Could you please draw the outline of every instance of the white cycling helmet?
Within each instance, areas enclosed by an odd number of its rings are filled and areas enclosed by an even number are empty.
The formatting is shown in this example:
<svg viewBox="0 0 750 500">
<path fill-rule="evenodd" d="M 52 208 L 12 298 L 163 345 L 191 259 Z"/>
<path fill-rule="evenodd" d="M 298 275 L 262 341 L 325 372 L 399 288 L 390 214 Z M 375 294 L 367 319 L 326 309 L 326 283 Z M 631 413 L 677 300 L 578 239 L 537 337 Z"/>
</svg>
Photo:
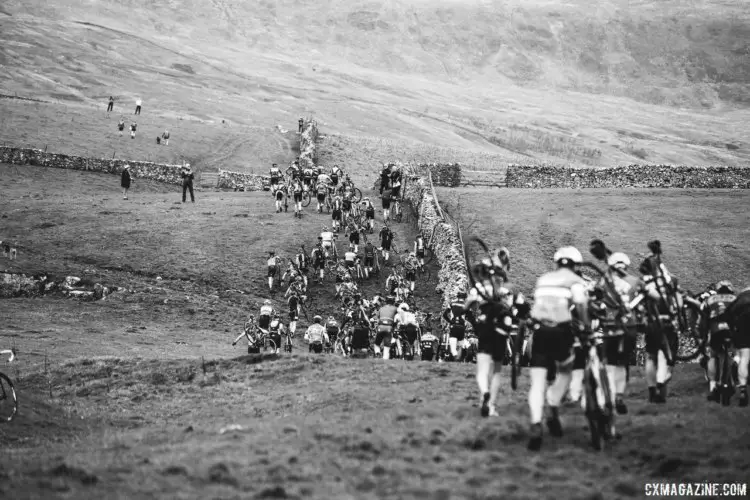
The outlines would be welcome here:
<svg viewBox="0 0 750 500">
<path fill-rule="evenodd" d="M 629 258 L 625 253 L 621 252 L 616 252 L 609 256 L 607 263 L 610 266 L 617 268 L 626 268 L 630 266 L 631 262 Z"/>
<path fill-rule="evenodd" d="M 403 303 L 399 305 L 399 308 L 400 310 L 409 311 L 409 307 L 408 304 L 404 303 Z"/>
<path fill-rule="evenodd" d="M 572 246 L 568 246 L 566 247 L 562 247 L 557 250 L 553 257 L 553 261 L 556 263 L 560 263 L 562 261 L 568 261 L 569 263 L 578 264 L 582 263 L 583 261 L 582 255 L 578 249 Z"/>
</svg>

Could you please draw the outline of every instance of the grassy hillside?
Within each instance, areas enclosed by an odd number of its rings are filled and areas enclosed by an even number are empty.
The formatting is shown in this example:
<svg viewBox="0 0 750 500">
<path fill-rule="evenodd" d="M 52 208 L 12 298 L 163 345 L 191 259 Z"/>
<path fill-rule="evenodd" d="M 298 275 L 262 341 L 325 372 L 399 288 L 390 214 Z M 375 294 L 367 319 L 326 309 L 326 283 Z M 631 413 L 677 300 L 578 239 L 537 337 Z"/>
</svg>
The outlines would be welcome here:
<svg viewBox="0 0 750 500">
<path fill-rule="evenodd" d="M 589 259 L 588 246 L 591 239 L 600 238 L 613 250 L 626 252 L 636 268 L 648 253 L 646 243 L 653 239 L 661 239 L 665 263 L 686 289 L 696 291 L 721 279 L 730 279 L 739 290 L 750 284 L 750 257 L 746 251 L 750 236 L 745 207 L 750 203 L 750 194 L 744 191 L 716 190 L 616 190 L 597 189 L 575 190 L 556 190 L 437 188 L 441 206 L 460 220 L 465 238 L 476 234 L 492 245 L 505 245 L 510 249 L 512 264 L 511 278 L 525 291 L 531 291 L 538 276 L 553 266 L 551 260 L 556 248 L 565 245 L 576 245 Z"/>
<path fill-rule="evenodd" d="M 705 3 L 603 1 L 592 9 L 589 2 L 405 2 L 329 2 L 149 1 L 78 3 L 5 1 L 0 20 L 0 62 L 6 69 L 0 77 L 0 91 L 64 103 L 69 112 L 100 130 L 108 126 L 99 120 L 109 94 L 116 97 L 118 110 L 131 110 L 136 96 L 144 97 L 144 123 L 176 129 L 187 122 L 218 124 L 224 119 L 231 123 L 265 128 L 292 127 L 300 115 L 314 113 L 329 132 L 348 136 L 422 143 L 494 155 L 588 165 L 649 161 L 696 164 L 746 164 L 749 146 L 740 132 L 747 121 L 748 15 L 741 2 L 714 1 Z M 11 142 L 35 139 L 49 144 L 49 128 L 69 127 L 67 117 L 42 104 L 34 111 L 3 99 L 0 103 L 6 122 L 0 125 L 0 137 Z M 96 130 L 89 141 L 92 153 L 111 150 L 105 136 Z M 251 147 L 237 147 L 237 159 L 252 156 Z"/>
</svg>

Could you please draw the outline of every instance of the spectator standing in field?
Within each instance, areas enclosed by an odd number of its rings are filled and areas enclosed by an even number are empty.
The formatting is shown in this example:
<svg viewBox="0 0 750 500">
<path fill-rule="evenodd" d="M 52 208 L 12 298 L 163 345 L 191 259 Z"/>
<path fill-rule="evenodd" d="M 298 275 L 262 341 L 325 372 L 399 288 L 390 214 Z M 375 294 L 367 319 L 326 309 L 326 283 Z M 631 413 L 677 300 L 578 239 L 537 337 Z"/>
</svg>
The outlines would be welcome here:
<svg viewBox="0 0 750 500">
<path fill-rule="evenodd" d="M 122 116 L 117 126 L 120 134 L 122 136 L 124 130 L 125 124 L 124 119 Z"/>
<path fill-rule="evenodd" d="M 168 145 L 168 143 L 170 135 L 168 130 L 166 128 L 163 134 L 162 133 L 162 138 L 165 145 Z"/>
<path fill-rule="evenodd" d="M 194 174 L 193 174 L 190 166 L 186 165 L 181 173 L 183 190 L 182 197 L 182 202 L 185 203 L 186 201 L 186 194 L 189 189 L 191 202 L 195 202 L 194 196 L 193 185 Z"/>
<path fill-rule="evenodd" d="M 111 96 L 110 95 L 107 109 L 107 113 L 109 117 L 109 113 L 113 111 L 113 108 L 114 100 L 113 96 Z"/>
<path fill-rule="evenodd" d="M 303 129 L 304 122 L 303 118 L 299 118 L 298 123 L 298 133 L 301 133 Z"/>
<path fill-rule="evenodd" d="M 126 164 L 122 172 L 121 177 L 121 186 L 123 189 L 123 199 L 126 200 L 128 199 L 127 194 L 131 184 L 130 166 Z"/>
<path fill-rule="evenodd" d="M 135 114 L 140 115 L 141 113 L 141 109 L 142 101 L 140 97 L 136 99 L 136 107 L 134 115 Z"/>
<path fill-rule="evenodd" d="M 136 122 L 132 122 L 130 128 L 131 135 L 131 139 L 134 139 L 137 127 L 137 123 Z"/>
</svg>

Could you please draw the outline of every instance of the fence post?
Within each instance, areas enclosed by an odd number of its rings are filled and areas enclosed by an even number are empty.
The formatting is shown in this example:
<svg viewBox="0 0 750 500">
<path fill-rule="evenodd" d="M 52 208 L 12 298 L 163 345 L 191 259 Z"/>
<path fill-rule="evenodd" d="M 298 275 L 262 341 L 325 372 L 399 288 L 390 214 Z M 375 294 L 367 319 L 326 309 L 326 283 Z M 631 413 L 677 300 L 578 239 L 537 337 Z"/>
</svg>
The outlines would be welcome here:
<svg viewBox="0 0 750 500">
<path fill-rule="evenodd" d="M 431 170 L 430 172 L 428 168 L 428 177 L 430 184 L 431 191 L 435 205 L 440 216 L 443 222 L 445 222 L 445 217 L 440 206 L 434 187 L 434 185 L 432 179 Z"/>
</svg>

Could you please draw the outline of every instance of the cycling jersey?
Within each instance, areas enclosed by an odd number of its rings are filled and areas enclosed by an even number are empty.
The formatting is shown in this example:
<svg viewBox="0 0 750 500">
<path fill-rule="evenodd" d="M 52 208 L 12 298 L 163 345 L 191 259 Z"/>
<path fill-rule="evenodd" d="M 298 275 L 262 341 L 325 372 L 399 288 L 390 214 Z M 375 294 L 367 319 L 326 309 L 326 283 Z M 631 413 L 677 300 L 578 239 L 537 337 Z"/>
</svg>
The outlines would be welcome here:
<svg viewBox="0 0 750 500">
<path fill-rule="evenodd" d="M 400 310 L 399 311 L 394 319 L 399 325 L 404 326 L 410 325 L 418 327 L 419 324 L 414 313 L 410 311 Z"/>
<path fill-rule="evenodd" d="M 708 298 L 705 302 L 703 307 L 708 321 L 709 331 L 712 333 L 722 330 L 729 330 L 730 328 L 725 314 L 729 306 L 738 298 L 733 294 L 717 294 Z"/>
<path fill-rule="evenodd" d="M 272 257 L 268 259 L 267 263 L 268 267 L 276 267 L 277 263 L 277 259 L 276 257 Z"/>
<path fill-rule="evenodd" d="M 375 251 L 375 247 L 371 244 L 369 243 L 365 246 L 364 251 L 365 257 L 369 257 L 370 258 L 374 257 Z"/>
<path fill-rule="evenodd" d="M 325 327 L 322 325 L 316 323 L 310 326 L 309 326 L 304 335 L 304 339 L 309 343 L 320 342 L 328 342 L 328 338 Z"/>
<path fill-rule="evenodd" d="M 570 269 L 562 268 L 545 274 L 537 280 L 534 296 L 534 303 L 531 314 L 534 319 L 547 326 L 555 326 L 572 321 L 571 308 L 574 304 L 586 304 L 587 298 L 584 288 L 584 280 Z"/>
<path fill-rule="evenodd" d="M 346 252 L 345 255 L 345 260 L 349 262 L 353 262 L 356 260 L 357 256 L 358 255 L 354 252 Z"/>
<path fill-rule="evenodd" d="M 382 322 L 388 322 L 392 323 L 398 311 L 395 305 L 387 304 L 380 308 L 378 313 L 379 321 Z"/>
<path fill-rule="evenodd" d="M 389 229 L 385 228 L 380 230 L 380 237 L 383 244 L 389 243 L 391 242 L 393 237 L 393 234 Z"/>
<path fill-rule="evenodd" d="M 325 185 L 329 184 L 331 182 L 331 178 L 326 174 L 322 173 L 318 175 L 317 180 L 318 183 L 322 183 Z"/>
<path fill-rule="evenodd" d="M 281 173 L 279 169 L 277 168 L 274 168 L 270 169 L 270 177 L 273 178 L 271 179 L 280 177 Z"/>
<path fill-rule="evenodd" d="M 325 232 L 321 233 L 322 240 L 324 245 L 330 246 L 332 242 L 333 238 L 333 233 L 329 231 L 330 232 Z"/>
<path fill-rule="evenodd" d="M 391 189 L 386 189 L 383 191 L 382 198 L 383 202 L 390 202 L 391 200 L 392 193 Z"/>
<path fill-rule="evenodd" d="M 297 254 L 296 258 L 298 267 L 302 270 L 307 269 L 309 265 L 308 259 L 307 255 L 303 254 L 299 253 L 301 254 Z"/>
<path fill-rule="evenodd" d="M 616 274 L 613 278 L 613 284 L 621 302 L 626 305 L 633 301 L 639 295 L 641 288 L 641 283 L 640 279 L 634 276 L 627 274 L 623 277 Z M 610 297 L 607 301 L 610 305 L 604 312 L 604 317 L 599 318 L 603 326 L 614 326 L 617 322 L 617 317 L 620 311 L 618 307 L 612 307 L 612 305 L 617 303 L 615 297 L 612 297 L 602 278 L 597 285 L 597 289 L 601 290 L 605 297 Z M 625 326 L 636 326 L 639 320 L 635 314 L 629 314 L 625 322 Z"/>
<path fill-rule="evenodd" d="M 279 333 L 279 332 L 283 327 L 283 325 L 277 318 L 270 323 L 269 328 L 269 332 L 273 334 Z"/>
<path fill-rule="evenodd" d="M 293 186 L 294 193 L 299 194 L 303 192 L 303 186 L 299 183 L 295 183 L 294 188 Z"/>
<path fill-rule="evenodd" d="M 328 193 L 328 189 L 327 185 L 323 183 L 319 183 L 316 188 L 317 190 L 318 195 L 325 195 Z"/>
<path fill-rule="evenodd" d="M 303 170 L 303 177 L 306 179 L 311 179 L 313 175 L 313 170 L 308 168 L 307 168 Z"/>
<path fill-rule="evenodd" d="M 422 251 L 424 250 L 424 240 L 421 238 L 417 238 L 415 241 L 415 252 Z"/>
<path fill-rule="evenodd" d="M 263 316 L 270 316 L 273 312 L 273 306 L 269 305 L 262 305 L 260 309 L 260 315 Z"/>
</svg>

